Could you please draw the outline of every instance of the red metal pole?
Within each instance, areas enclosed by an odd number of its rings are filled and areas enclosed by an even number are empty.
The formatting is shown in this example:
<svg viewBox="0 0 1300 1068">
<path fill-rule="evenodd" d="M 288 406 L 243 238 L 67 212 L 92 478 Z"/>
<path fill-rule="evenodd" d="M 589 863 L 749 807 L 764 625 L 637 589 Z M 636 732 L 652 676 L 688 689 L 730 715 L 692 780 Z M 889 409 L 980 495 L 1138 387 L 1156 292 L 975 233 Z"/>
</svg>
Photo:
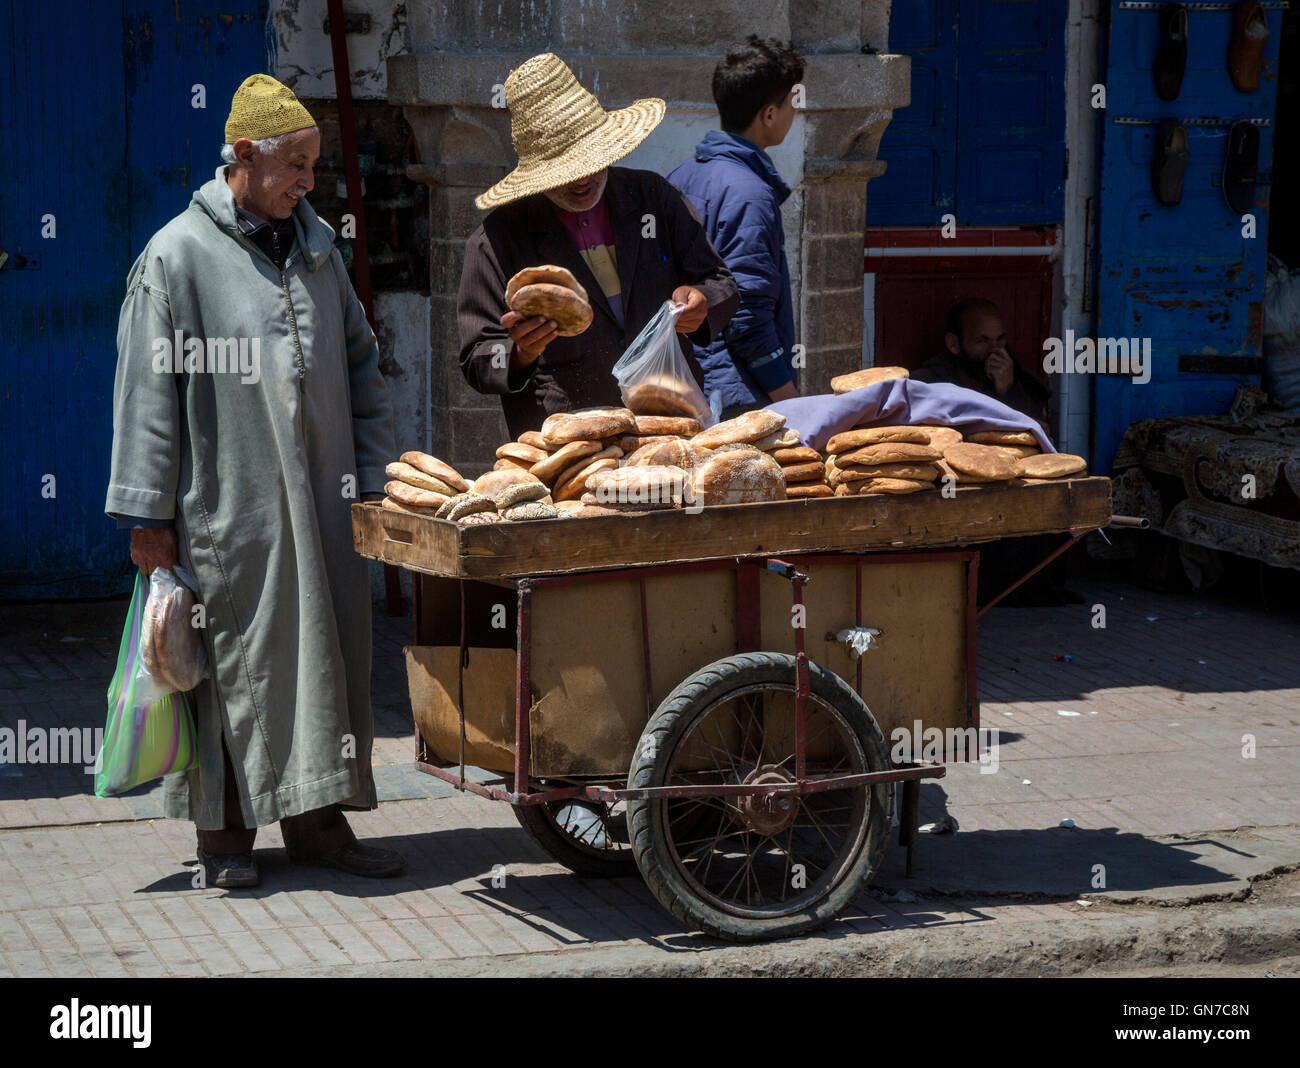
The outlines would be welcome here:
<svg viewBox="0 0 1300 1068">
<path fill-rule="evenodd" d="M 516 751 L 514 793 L 527 794 L 529 785 L 530 747 L 531 662 L 531 587 L 527 581 L 521 581 L 518 586 L 517 629 L 516 715 L 515 744 Z"/>
</svg>

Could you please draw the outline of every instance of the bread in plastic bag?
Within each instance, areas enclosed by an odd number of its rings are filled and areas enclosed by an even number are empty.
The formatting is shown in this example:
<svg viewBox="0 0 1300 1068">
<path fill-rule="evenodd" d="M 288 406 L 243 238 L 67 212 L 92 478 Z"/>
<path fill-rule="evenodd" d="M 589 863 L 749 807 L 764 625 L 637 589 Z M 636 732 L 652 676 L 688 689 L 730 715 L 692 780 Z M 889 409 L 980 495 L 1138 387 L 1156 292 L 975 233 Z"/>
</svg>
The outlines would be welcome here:
<svg viewBox="0 0 1300 1068">
<path fill-rule="evenodd" d="M 691 370 L 678 341 L 674 325 L 686 305 L 665 301 L 612 368 L 625 405 L 634 412 L 645 415 L 683 416 L 697 419 L 704 428 L 718 422 Z"/>
<path fill-rule="evenodd" d="M 189 585 L 178 577 L 178 572 L 195 585 L 193 578 L 181 569 L 156 568 L 150 577 L 149 593 L 142 612 L 139 652 L 136 671 L 137 701 L 147 705 L 167 694 L 191 691 L 207 674 L 207 655 L 198 630 L 194 625 L 195 597 Z"/>
</svg>

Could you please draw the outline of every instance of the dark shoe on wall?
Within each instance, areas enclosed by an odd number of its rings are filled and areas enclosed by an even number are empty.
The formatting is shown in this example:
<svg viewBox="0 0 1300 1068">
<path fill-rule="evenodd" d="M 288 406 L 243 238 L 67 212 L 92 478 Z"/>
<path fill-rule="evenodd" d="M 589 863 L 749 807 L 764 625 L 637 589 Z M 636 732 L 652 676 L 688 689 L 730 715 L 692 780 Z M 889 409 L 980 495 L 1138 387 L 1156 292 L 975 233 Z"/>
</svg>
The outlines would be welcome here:
<svg viewBox="0 0 1300 1068">
<path fill-rule="evenodd" d="M 1243 121 L 1232 124 L 1228 134 L 1227 147 L 1222 182 L 1225 199 L 1232 212 L 1239 215 L 1252 211 L 1255 205 L 1255 192 L 1258 176 L 1259 130 L 1253 123 Z"/>
<path fill-rule="evenodd" d="M 1153 78 L 1157 94 L 1166 101 L 1172 101 L 1178 97 L 1186 66 L 1188 22 L 1187 8 L 1180 4 L 1167 4 L 1161 9 L 1159 19 L 1160 45 L 1153 67 Z"/>
<path fill-rule="evenodd" d="M 1177 119 L 1165 119 L 1158 125 L 1151 169 L 1152 188 L 1158 201 L 1166 206 L 1177 206 L 1181 201 L 1182 183 L 1189 155 L 1186 129 Z"/>
<path fill-rule="evenodd" d="M 1258 0 L 1239 0 L 1233 12 L 1233 30 L 1227 54 L 1227 68 L 1234 86 L 1241 92 L 1254 92 L 1258 87 L 1262 56 L 1269 34 L 1265 13 Z"/>
</svg>

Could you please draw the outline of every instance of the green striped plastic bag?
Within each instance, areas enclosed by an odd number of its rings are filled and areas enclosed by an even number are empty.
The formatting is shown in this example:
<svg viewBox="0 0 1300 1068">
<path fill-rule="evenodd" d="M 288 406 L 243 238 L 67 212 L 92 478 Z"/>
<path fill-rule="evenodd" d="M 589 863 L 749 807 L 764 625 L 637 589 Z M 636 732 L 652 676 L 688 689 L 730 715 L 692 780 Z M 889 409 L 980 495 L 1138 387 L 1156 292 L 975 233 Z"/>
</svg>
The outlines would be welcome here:
<svg viewBox="0 0 1300 1068">
<path fill-rule="evenodd" d="M 115 671 L 108 689 L 108 711 L 105 732 L 95 766 L 95 796 L 114 797 L 170 773 L 188 770 L 198 765 L 193 701 L 189 693 L 170 693 L 147 704 L 137 703 L 148 691 L 136 678 L 144 609 L 150 586 L 137 572 L 133 594 L 119 649 Z"/>
</svg>

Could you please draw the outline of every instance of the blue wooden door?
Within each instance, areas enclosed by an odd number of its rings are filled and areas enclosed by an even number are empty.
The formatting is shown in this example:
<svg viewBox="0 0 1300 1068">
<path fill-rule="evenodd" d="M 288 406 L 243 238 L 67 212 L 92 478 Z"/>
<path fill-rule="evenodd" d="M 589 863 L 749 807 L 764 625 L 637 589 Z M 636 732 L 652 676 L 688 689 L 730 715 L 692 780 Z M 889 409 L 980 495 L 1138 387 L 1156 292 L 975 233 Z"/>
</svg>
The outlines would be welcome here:
<svg viewBox="0 0 1300 1068">
<path fill-rule="evenodd" d="M 19 90 L 0 93 L 0 133 L 11 157 L 0 180 L 0 251 L 8 257 L 0 268 L 0 343 L 5 355 L 0 391 L 0 500 L 0 598 L 99 596 L 122 591 L 131 580 L 125 537 L 103 513 L 109 457 L 116 326 L 127 270 L 152 233 L 185 208 L 194 189 L 213 175 L 232 91 L 246 75 L 266 69 L 266 0 L 214 4 L 169 0 L 71 0 L 57 5 L 12 4 L 0 18 L 0 79 Z M 205 86 L 206 108 L 194 108 L 196 84 Z"/>
<path fill-rule="evenodd" d="M 1066 5 L 1062 0 L 908 0 L 891 8 L 890 49 L 912 57 L 911 106 L 896 111 L 882 139 L 879 155 L 887 164 L 886 173 L 869 185 L 868 224 L 874 226 L 938 226 L 944 214 L 952 213 L 959 225 L 1042 225 L 1062 221 L 1065 158 L 1064 37 Z"/>
<path fill-rule="evenodd" d="M 883 137 L 879 156 L 888 162 L 885 174 L 871 181 L 868 188 L 868 225 L 937 225 L 943 215 L 952 211 L 957 189 L 957 35 L 956 0 L 909 0 L 890 9 L 890 51 L 911 57 L 910 106 L 895 111 Z"/>
<path fill-rule="evenodd" d="M 1239 382 L 1258 382 L 1267 231 L 1268 187 L 1257 189 L 1255 237 L 1245 237 L 1242 217 L 1227 206 L 1220 183 L 1230 122 L 1240 119 L 1272 120 L 1281 11 L 1267 10 L 1270 35 L 1259 89 L 1247 95 L 1234 89 L 1225 66 L 1232 16 L 1227 4 L 1188 4 L 1188 63 L 1178 98 L 1168 103 L 1155 93 L 1151 68 L 1159 48 L 1159 4 L 1111 0 L 1104 83 L 1107 95 L 1101 151 L 1097 255 L 1097 337 L 1150 339 L 1153 365 L 1150 382 L 1136 385 L 1130 376 L 1100 376 L 1095 380 L 1093 470 L 1107 474 L 1126 427 L 1145 418 L 1226 412 Z M 1189 155 L 1179 206 L 1158 204 L 1149 179 L 1157 122 L 1167 116 L 1186 120 Z M 1261 125 L 1259 169 L 1267 172 L 1272 154 L 1272 125 Z"/>
</svg>

